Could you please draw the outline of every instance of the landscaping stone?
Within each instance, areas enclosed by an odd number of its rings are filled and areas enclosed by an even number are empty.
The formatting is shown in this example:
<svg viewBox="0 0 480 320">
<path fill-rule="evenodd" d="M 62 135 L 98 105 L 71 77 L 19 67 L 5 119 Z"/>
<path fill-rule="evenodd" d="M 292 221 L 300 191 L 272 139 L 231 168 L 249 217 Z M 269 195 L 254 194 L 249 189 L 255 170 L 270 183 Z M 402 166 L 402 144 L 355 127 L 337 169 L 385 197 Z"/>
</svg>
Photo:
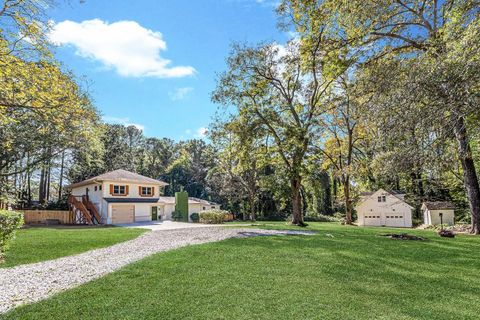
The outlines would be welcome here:
<svg viewBox="0 0 480 320">
<path fill-rule="evenodd" d="M 230 238 L 279 235 L 309 235 L 314 233 L 306 231 L 271 230 L 225 228 L 191 228 L 185 229 L 158 231 L 149 232 L 135 239 L 104 248 L 88 251 L 80 254 L 42 262 L 8 268 L 0 269 L 0 314 L 20 305 L 34 302 L 44 299 L 62 291 L 72 288 L 101 277 L 122 267 L 156 253 L 170 250 L 190 245 L 218 241 Z"/>
</svg>

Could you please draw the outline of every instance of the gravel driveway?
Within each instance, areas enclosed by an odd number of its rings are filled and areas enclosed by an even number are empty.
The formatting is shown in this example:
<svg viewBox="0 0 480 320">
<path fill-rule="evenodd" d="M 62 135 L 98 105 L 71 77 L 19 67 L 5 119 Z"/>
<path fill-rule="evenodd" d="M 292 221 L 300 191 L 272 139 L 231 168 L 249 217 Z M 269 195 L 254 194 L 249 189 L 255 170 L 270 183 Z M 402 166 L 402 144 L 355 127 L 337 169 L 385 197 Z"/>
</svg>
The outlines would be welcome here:
<svg viewBox="0 0 480 320">
<path fill-rule="evenodd" d="M 0 314 L 22 304 L 35 302 L 46 298 L 65 290 L 96 279 L 106 274 L 113 272 L 126 265 L 156 253 L 194 244 L 198 244 L 223 240 L 229 238 L 274 235 L 312 234 L 308 232 L 250 229 L 216 228 L 192 228 L 149 232 L 133 240 L 127 241 L 105 248 L 93 250 L 80 254 L 43 262 L 0 269 Z"/>
</svg>

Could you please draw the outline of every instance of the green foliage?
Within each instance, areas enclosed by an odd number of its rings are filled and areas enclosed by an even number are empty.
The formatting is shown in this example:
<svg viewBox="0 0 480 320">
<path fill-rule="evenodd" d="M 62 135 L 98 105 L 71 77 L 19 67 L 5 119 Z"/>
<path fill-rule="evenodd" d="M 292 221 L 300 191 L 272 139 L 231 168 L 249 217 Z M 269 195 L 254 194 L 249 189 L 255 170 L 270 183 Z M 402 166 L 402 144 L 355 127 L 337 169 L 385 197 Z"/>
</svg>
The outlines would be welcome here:
<svg viewBox="0 0 480 320">
<path fill-rule="evenodd" d="M 210 210 L 205 210 L 198 213 L 199 215 L 199 219 L 200 223 L 213 224 L 223 224 L 226 217 L 229 213 L 228 211 L 217 209 L 212 209 Z"/>
<path fill-rule="evenodd" d="M 190 220 L 191 218 L 192 222 L 196 223 L 199 222 L 200 216 L 199 218 L 199 213 L 193 213 L 190 216 Z"/>
<path fill-rule="evenodd" d="M 175 221 L 184 221 L 183 213 L 179 211 L 175 210 L 172 213 L 172 219 Z"/>
<path fill-rule="evenodd" d="M 3 262 L 5 253 L 8 247 L 10 241 L 14 238 L 16 230 L 20 228 L 23 224 L 23 214 L 18 212 L 4 210 L 0 210 L 0 262 Z"/>
<path fill-rule="evenodd" d="M 343 219 L 336 218 L 338 217 L 327 215 L 319 214 L 315 216 L 305 216 L 305 221 L 310 222 L 339 222 Z"/>
<path fill-rule="evenodd" d="M 188 222 L 188 218 L 189 206 L 188 201 L 189 203 L 188 193 L 184 191 L 180 191 L 175 193 L 175 211 L 181 213 L 183 221 Z"/>
</svg>

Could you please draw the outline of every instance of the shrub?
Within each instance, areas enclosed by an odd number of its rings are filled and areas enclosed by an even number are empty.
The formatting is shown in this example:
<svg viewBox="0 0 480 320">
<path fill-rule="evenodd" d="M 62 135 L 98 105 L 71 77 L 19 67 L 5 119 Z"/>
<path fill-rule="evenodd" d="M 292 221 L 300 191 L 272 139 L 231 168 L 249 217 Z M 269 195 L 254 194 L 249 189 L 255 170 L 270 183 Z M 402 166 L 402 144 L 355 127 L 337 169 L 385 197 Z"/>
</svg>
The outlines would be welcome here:
<svg viewBox="0 0 480 320">
<path fill-rule="evenodd" d="M 199 219 L 201 223 L 212 224 L 219 224 L 223 223 L 226 217 L 229 213 L 228 211 L 217 209 L 213 209 L 209 210 L 206 210 L 199 212 Z"/>
<path fill-rule="evenodd" d="M 193 220 L 191 221 L 196 223 L 199 222 L 199 214 L 197 213 L 193 213 L 190 215 L 190 219 Z"/>
<path fill-rule="evenodd" d="M 304 217 L 304 221 L 311 222 L 338 222 L 341 220 L 333 216 L 319 214 L 316 216 L 306 216 Z"/>
<path fill-rule="evenodd" d="M 12 211 L 0 210 L 0 262 L 3 262 L 4 254 L 11 239 L 14 237 L 16 229 L 20 228 L 23 224 L 23 215 L 24 214 Z"/>
<path fill-rule="evenodd" d="M 182 213 L 179 211 L 176 210 L 172 212 L 172 219 L 175 221 L 184 221 L 184 219 Z"/>
</svg>

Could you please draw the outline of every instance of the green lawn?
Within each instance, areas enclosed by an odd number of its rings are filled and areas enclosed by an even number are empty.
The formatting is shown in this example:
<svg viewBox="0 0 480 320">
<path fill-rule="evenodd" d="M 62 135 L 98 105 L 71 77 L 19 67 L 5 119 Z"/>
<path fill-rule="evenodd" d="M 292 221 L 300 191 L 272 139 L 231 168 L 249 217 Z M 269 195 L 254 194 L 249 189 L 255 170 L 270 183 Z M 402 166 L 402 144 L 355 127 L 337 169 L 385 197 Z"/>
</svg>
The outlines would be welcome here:
<svg viewBox="0 0 480 320">
<path fill-rule="evenodd" d="M 145 231 L 141 229 L 108 227 L 99 227 L 95 228 L 87 227 L 63 227 L 57 228 L 33 227 L 19 230 L 6 253 L 5 262 L 0 264 L 0 268 L 8 267 L 58 258 L 83 252 L 89 250 L 108 246 L 137 237 Z"/>
<path fill-rule="evenodd" d="M 351 227 L 325 223 L 311 223 L 309 229 L 319 231 L 315 236 L 285 236 L 232 239 L 221 242 L 188 247 L 152 256 L 105 277 L 35 304 L 18 308 L 7 314 L 5 319 L 277 319 L 478 319 L 480 307 L 480 237 L 460 236 L 454 239 L 439 238 L 431 231 L 407 231 L 429 238 L 425 242 L 393 240 L 378 236 L 389 229 Z M 285 227 L 281 224 L 269 224 L 265 227 Z"/>
</svg>

